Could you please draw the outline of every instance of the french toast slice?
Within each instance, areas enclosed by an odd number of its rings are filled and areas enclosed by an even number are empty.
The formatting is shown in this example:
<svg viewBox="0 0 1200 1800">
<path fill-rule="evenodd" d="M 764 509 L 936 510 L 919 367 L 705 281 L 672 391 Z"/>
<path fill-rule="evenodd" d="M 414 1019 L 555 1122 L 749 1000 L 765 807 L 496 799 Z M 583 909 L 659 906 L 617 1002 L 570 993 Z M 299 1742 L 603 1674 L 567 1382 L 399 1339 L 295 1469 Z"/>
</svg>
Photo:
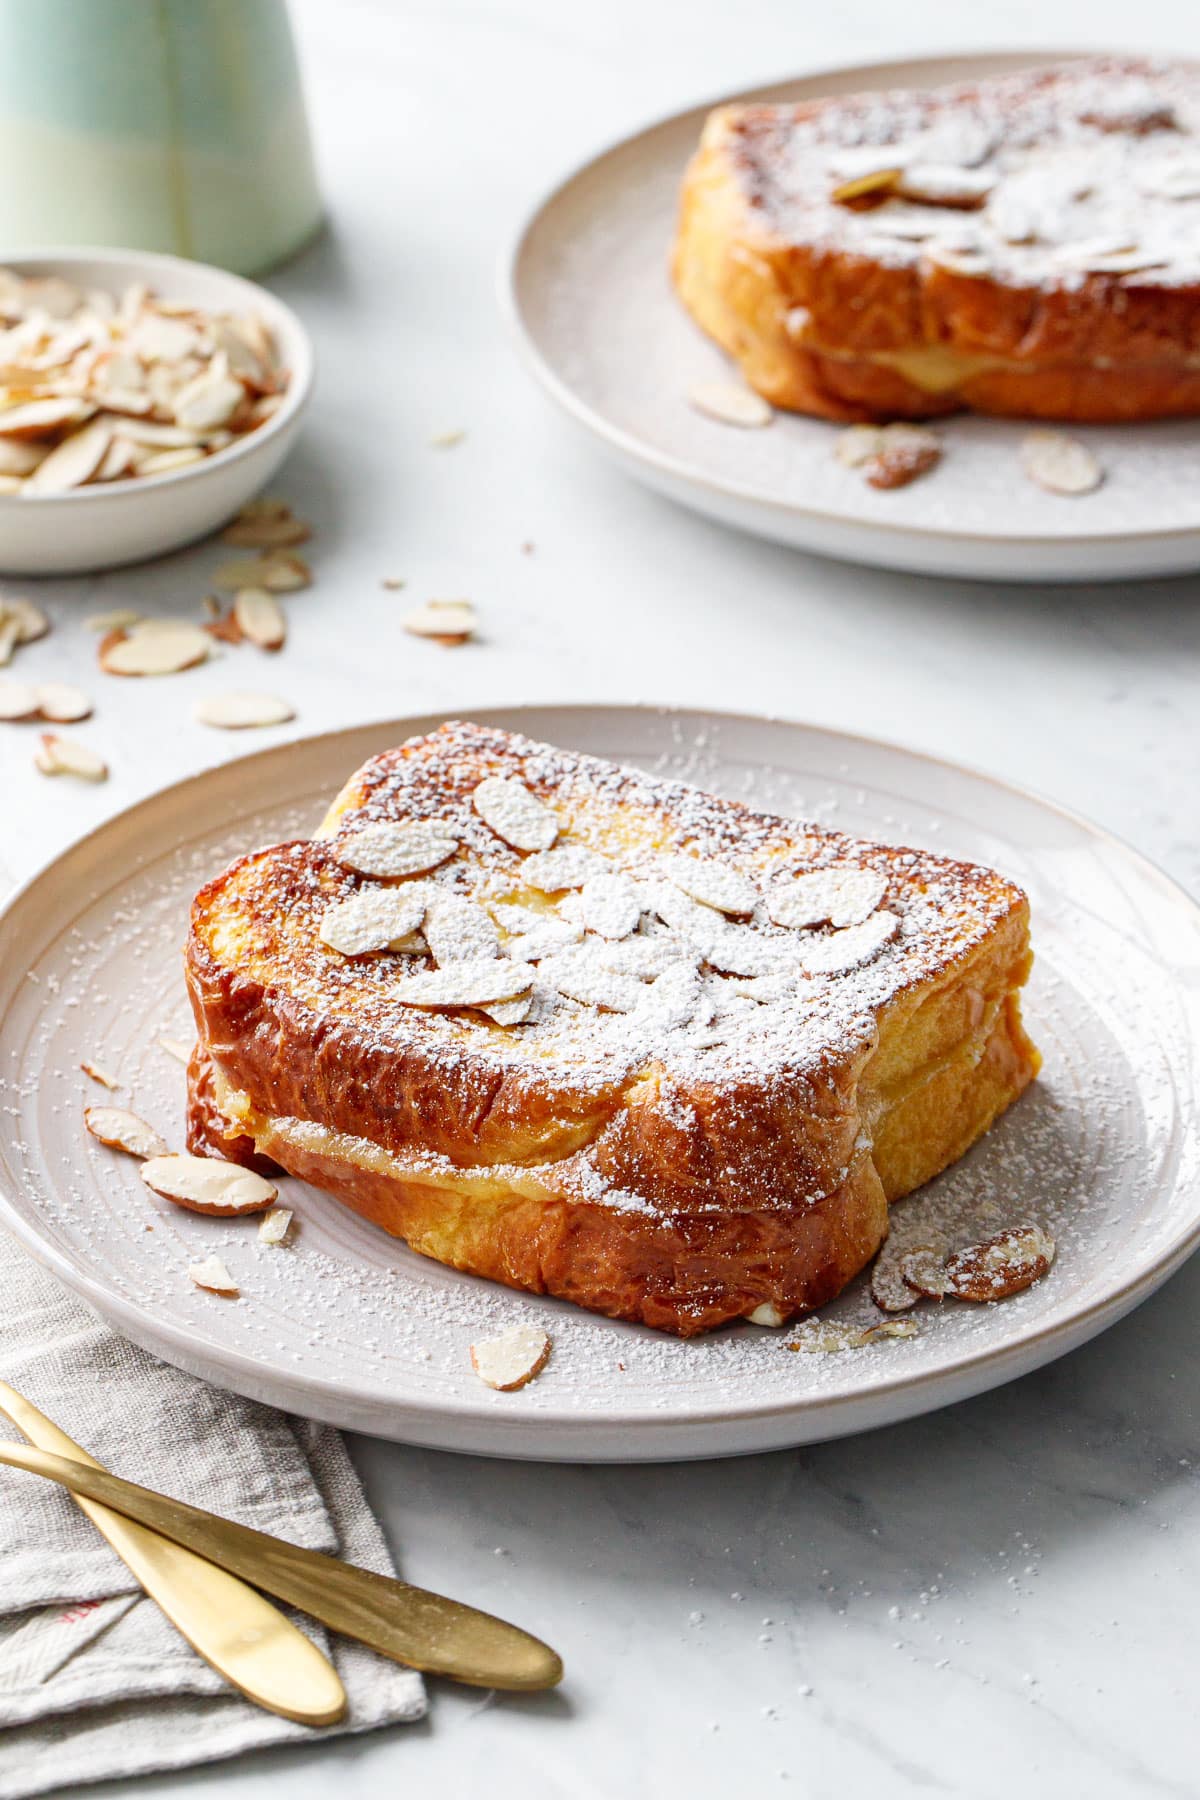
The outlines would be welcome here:
<svg viewBox="0 0 1200 1800">
<path fill-rule="evenodd" d="M 240 1158 L 257 1153 L 322 1186 L 421 1252 L 473 1273 L 687 1336 L 744 1316 L 777 1323 L 829 1301 L 876 1253 L 887 1231 L 887 1205 L 960 1156 L 1034 1077 L 1038 1059 L 1021 1026 L 1018 993 L 1030 966 L 1027 899 L 1011 882 L 985 868 L 846 836 L 488 727 L 454 722 L 370 760 L 338 795 L 316 838 L 249 853 L 198 893 L 185 958 L 199 1041 L 190 1072 L 190 1147 Z M 381 903 L 424 922 L 395 948 L 348 955 L 335 923 Z M 414 837 L 434 844 L 406 875 L 366 875 Z"/>
<path fill-rule="evenodd" d="M 958 410 L 1077 421 L 1139 420 L 1200 413 L 1200 74 L 1193 66 L 1109 57 L 936 90 L 863 93 L 789 105 L 733 104 L 711 113 L 685 179 L 672 269 L 677 292 L 697 322 L 738 362 L 748 382 L 777 407 L 845 421 L 930 417 Z"/>
</svg>

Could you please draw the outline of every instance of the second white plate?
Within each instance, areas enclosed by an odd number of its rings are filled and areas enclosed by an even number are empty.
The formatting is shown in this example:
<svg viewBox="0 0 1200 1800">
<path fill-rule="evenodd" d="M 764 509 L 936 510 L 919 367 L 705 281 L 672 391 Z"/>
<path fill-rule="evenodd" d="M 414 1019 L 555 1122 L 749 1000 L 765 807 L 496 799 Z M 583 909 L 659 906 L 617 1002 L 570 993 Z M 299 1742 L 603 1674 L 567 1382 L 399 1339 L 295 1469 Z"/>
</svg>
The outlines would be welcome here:
<svg viewBox="0 0 1200 1800">
<path fill-rule="evenodd" d="M 919 572 L 1022 581 L 1110 580 L 1200 568 L 1200 421 L 1072 429 L 1093 447 L 1108 475 L 1102 489 L 1070 499 L 1037 490 L 1019 470 L 1018 447 L 1027 427 L 1018 422 L 962 415 L 943 424 L 948 454 L 933 474 L 907 488 L 879 493 L 834 460 L 835 425 L 782 412 L 768 429 L 740 430 L 699 416 L 685 398 L 697 379 L 738 379 L 728 360 L 695 326 L 672 291 L 667 269 L 683 173 L 710 108 L 678 114 L 621 142 L 574 173 L 540 205 L 519 235 L 505 281 L 505 302 L 525 357 L 549 393 L 630 472 L 688 507 L 754 533 L 838 557 Z M 1065 59 L 1026 51 L 867 65 L 813 75 L 730 98 L 785 101 L 870 89 L 938 86 Z"/>
<path fill-rule="evenodd" d="M 274 1250 L 258 1242 L 255 1219 L 202 1219 L 149 1195 L 133 1162 L 85 1136 L 82 1105 L 110 1098 L 79 1069 L 96 1061 L 122 1083 L 114 1100 L 139 1110 L 176 1146 L 182 1145 L 184 1072 L 158 1041 L 191 1034 L 180 963 L 190 897 L 204 880 L 250 846 L 308 833 L 347 774 L 373 752 L 440 721 L 415 718 L 313 738 L 227 764 L 154 796 L 82 839 L 15 897 L 0 921 L 0 1221 L 122 1333 L 206 1379 L 287 1409 L 382 1436 L 475 1453 L 557 1460 L 655 1460 L 771 1449 L 876 1426 L 964 1398 L 1033 1368 L 1085 1341 L 1145 1297 L 1181 1262 L 1200 1236 L 1200 1141 L 1195 1070 L 1200 1043 L 1200 910 L 1136 854 L 1069 814 L 987 778 L 886 745 L 765 719 L 594 706 L 516 709 L 476 716 L 531 735 L 680 777 L 756 805 L 997 864 L 1032 895 L 1037 964 L 1025 1011 L 1047 1063 L 1042 1078 L 959 1165 L 895 1210 L 896 1230 L 917 1235 L 947 1213 L 972 1234 L 1030 1217 L 1054 1230 L 1059 1258 L 1045 1281 L 1001 1305 L 920 1308 L 920 1336 L 843 1354 L 789 1354 L 790 1333 L 740 1326 L 687 1344 L 543 1297 L 515 1293 L 418 1257 L 319 1190 L 283 1182 L 301 1225 L 294 1248 Z M 555 1341 L 550 1365 L 528 1389 L 506 1395 L 485 1390 L 469 1368 L 468 1345 L 520 1319 L 539 1320 Z M 241 1283 L 241 1298 L 226 1301 L 191 1286 L 187 1266 L 214 1249 Z M 877 1317 L 861 1277 L 827 1314 L 860 1323 Z"/>
</svg>

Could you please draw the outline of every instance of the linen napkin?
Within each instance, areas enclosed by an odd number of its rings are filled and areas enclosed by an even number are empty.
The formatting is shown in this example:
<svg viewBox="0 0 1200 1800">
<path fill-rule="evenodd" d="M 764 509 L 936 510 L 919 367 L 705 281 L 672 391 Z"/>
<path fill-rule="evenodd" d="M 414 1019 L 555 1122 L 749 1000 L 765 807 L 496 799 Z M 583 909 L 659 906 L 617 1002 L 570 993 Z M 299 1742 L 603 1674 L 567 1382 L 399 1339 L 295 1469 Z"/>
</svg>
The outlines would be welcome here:
<svg viewBox="0 0 1200 1800">
<path fill-rule="evenodd" d="M 339 1727 L 309 1728 L 267 1713 L 238 1696 L 180 1637 L 63 1489 L 38 1477 L 0 1467 L 0 1800 L 227 1757 L 267 1744 L 316 1741 L 330 1730 L 354 1732 L 423 1716 L 426 1701 L 421 1677 L 298 1616 L 296 1622 L 331 1655 L 349 1697 L 348 1717 Z M 338 1432 L 223 1392 L 160 1361 L 114 1334 L 0 1230 L 0 1374 L 115 1473 L 306 1546 L 391 1575 L 395 1569 Z"/>
</svg>

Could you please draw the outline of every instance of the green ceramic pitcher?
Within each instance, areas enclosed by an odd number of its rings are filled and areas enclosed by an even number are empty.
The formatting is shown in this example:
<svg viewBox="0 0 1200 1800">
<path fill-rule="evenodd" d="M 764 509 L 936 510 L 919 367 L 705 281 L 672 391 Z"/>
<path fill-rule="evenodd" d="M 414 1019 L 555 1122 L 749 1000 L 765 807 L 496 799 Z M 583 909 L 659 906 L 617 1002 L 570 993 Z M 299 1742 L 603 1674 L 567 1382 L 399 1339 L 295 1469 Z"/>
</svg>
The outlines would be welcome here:
<svg viewBox="0 0 1200 1800">
<path fill-rule="evenodd" d="M 0 0 L 0 251 L 31 245 L 110 245 L 170 252 L 245 273 L 259 273 L 291 253 L 318 227 L 321 213 L 297 61 L 284 0 Z"/>
</svg>

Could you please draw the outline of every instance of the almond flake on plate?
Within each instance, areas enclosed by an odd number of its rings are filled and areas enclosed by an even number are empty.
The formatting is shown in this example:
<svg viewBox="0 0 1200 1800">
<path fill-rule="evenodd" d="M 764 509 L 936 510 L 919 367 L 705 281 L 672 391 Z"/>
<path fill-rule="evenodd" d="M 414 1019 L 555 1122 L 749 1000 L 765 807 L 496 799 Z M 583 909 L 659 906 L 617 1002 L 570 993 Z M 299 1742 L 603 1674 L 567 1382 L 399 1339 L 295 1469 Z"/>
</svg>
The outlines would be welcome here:
<svg viewBox="0 0 1200 1800">
<path fill-rule="evenodd" d="M 234 1297 L 240 1293 L 240 1288 L 219 1257 L 213 1254 L 201 1262 L 190 1264 L 188 1268 L 189 1277 L 197 1287 L 214 1293 Z"/>
<path fill-rule="evenodd" d="M 508 1392 L 519 1390 L 538 1375 L 547 1363 L 552 1347 L 550 1337 L 538 1327 L 528 1324 L 517 1324 L 496 1338 L 470 1345 L 471 1365 L 481 1381 L 497 1391 Z"/>
<path fill-rule="evenodd" d="M 839 432 L 835 446 L 835 458 L 846 468 L 857 468 L 865 465 L 881 453 L 885 441 L 882 427 L 871 424 L 854 424 Z"/>
<path fill-rule="evenodd" d="M 106 1072 L 103 1068 L 91 1061 L 83 1060 L 80 1064 L 80 1069 L 92 1079 L 110 1091 L 118 1090 L 122 1084 Z"/>
<path fill-rule="evenodd" d="M 92 782 L 101 782 L 107 778 L 109 768 L 104 760 L 94 751 L 75 740 L 64 738 L 56 734 L 43 733 L 34 759 L 35 765 L 41 773 L 51 776 L 70 775 Z"/>
<path fill-rule="evenodd" d="M 168 1151 L 168 1144 L 157 1131 L 135 1114 L 125 1109 L 105 1106 L 89 1106 L 84 1109 L 84 1122 L 89 1133 L 108 1147 L 119 1149 L 138 1159 L 162 1158 Z"/>
<path fill-rule="evenodd" d="M 1076 496 L 1092 492 L 1102 484 L 1104 476 L 1101 466 L 1090 450 L 1081 442 L 1065 432 L 1039 429 L 1028 434 L 1022 442 L 1021 459 L 1025 473 L 1038 485 L 1050 492 L 1061 495 Z"/>
<path fill-rule="evenodd" d="M 917 1245 L 906 1251 L 899 1259 L 899 1271 L 903 1282 L 919 1296 L 940 1299 L 951 1289 L 944 1254 L 932 1245 Z"/>
<path fill-rule="evenodd" d="M 177 673 L 203 662 L 209 655 L 211 641 L 201 627 L 183 621 L 143 619 L 126 631 L 111 634 L 102 641 L 99 653 L 100 666 L 108 673 L 128 677 L 162 676 Z"/>
<path fill-rule="evenodd" d="M 237 548 L 269 550 L 294 547 L 307 541 L 312 535 L 311 525 L 291 515 L 290 511 L 274 512 L 253 511 L 247 506 L 221 534 L 222 541 Z"/>
<path fill-rule="evenodd" d="M 583 845 L 570 844 L 531 855 L 521 866 L 520 875 L 523 883 L 539 892 L 547 894 L 581 887 L 589 878 L 607 871 L 611 866 L 607 858 Z"/>
<path fill-rule="evenodd" d="M 688 401 L 695 410 L 716 421 L 746 429 L 768 426 L 774 418 L 774 409 L 754 390 L 733 382 L 708 380 L 693 383 L 688 392 Z"/>
<path fill-rule="evenodd" d="M 420 927 L 426 911 L 428 892 L 426 884 L 415 883 L 407 886 L 363 889 L 326 909 L 318 933 L 323 944 L 349 958 L 391 950 Z"/>
<path fill-rule="evenodd" d="M 187 1042 L 167 1036 L 159 1036 L 156 1041 L 159 1047 L 176 1060 L 186 1066 L 191 1061 L 191 1047 Z"/>
<path fill-rule="evenodd" d="M 45 720 L 56 723 L 69 723 L 78 722 L 90 716 L 93 707 L 87 696 L 79 689 L 69 684 L 53 682 L 39 685 L 35 690 L 38 709 Z"/>
<path fill-rule="evenodd" d="M 760 896 L 756 883 L 740 871 L 716 860 L 680 855 L 668 858 L 665 867 L 675 885 L 698 902 L 723 914 L 748 915 L 753 912 Z"/>
<path fill-rule="evenodd" d="M 556 817 L 521 781 L 514 778 L 491 776 L 479 783 L 472 794 L 472 804 L 476 812 L 496 835 L 515 849 L 526 851 L 544 851 L 550 848 L 558 834 L 559 826 Z"/>
<path fill-rule="evenodd" d="M 408 613 L 401 620 L 402 628 L 411 635 L 434 639 L 448 645 L 460 644 L 468 640 L 477 628 L 477 614 L 471 602 L 464 600 L 442 600 L 434 599 Z"/>
<path fill-rule="evenodd" d="M 9 678 L 0 678 L 0 721 L 11 722 L 28 720 L 40 716 L 41 709 L 38 692 L 35 688 Z"/>
<path fill-rule="evenodd" d="M 184 1154 L 169 1155 L 157 1154 L 142 1164 L 140 1173 L 147 1186 L 157 1194 L 189 1210 L 217 1216 L 227 1217 L 262 1211 L 273 1205 L 278 1196 L 274 1185 L 251 1170 L 236 1164 L 209 1158 Z"/>
<path fill-rule="evenodd" d="M 264 588 L 243 588 L 236 593 L 232 615 L 243 636 L 264 650 L 278 650 L 285 643 L 287 628 L 285 616 L 275 596 Z"/>
<path fill-rule="evenodd" d="M 871 961 L 899 931 L 900 922 L 897 916 L 887 911 L 878 911 L 860 924 L 833 932 L 829 935 L 800 940 L 797 946 L 797 959 L 802 969 L 811 976 L 836 975 L 849 972 Z"/>
<path fill-rule="evenodd" d="M 269 1245 L 278 1247 L 284 1245 L 288 1240 L 294 1216 L 292 1210 L 280 1207 L 274 1207 L 264 1214 L 258 1228 L 258 1236 L 261 1241 Z"/>
<path fill-rule="evenodd" d="M 616 873 L 596 875 L 586 880 L 580 892 L 582 922 L 587 929 L 607 939 L 618 940 L 628 937 L 638 924 L 642 910 L 642 898 L 639 888 L 627 875 Z"/>
<path fill-rule="evenodd" d="M 430 447 L 444 449 L 455 447 L 465 440 L 466 432 L 462 429 L 453 429 L 433 435 L 429 440 Z"/>
<path fill-rule="evenodd" d="M 312 575 L 310 565 L 299 555 L 287 552 L 277 552 L 257 558 L 235 559 L 220 564 L 212 576 L 214 586 L 230 592 L 248 588 L 263 589 L 273 593 L 298 591 L 312 584 Z"/>
<path fill-rule="evenodd" d="M 330 854 L 343 866 L 380 878 L 397 878 L 432 870 L 456 853 L 460 842 L 459 834 L 445 822 L 434 819 L 373 823 L 330 845 Z"/>
<path fill-rule="evenodd" d="M 1055 1241 L 1037 1225 L 1024 1225 L 1000 1233 L 982 1242 L 959 1250 L 949 1257 L 945 1265 L 949 1292 L 959 1299 L 977 1302 L 986 1302 L 1006 1298 L 1023 1290 L 1047 1273 L 1055 1257 Z"/>
<path fill-rule="evenodd" d="M 780 877 L 768 888 L 766 900 L 768 915 L 780 927 L 800 929 L 828 923 L 836 927 L 857 925 L 866 920 L 879 904 L 886 890 L 886 878 L 876 871 L 847 864 L 838 864 L 793 877 Z"/>
<path fill-rule="evenodd" d="M 197 722 L 216 728 L 234 730 L 277 725 L 291 720 L 295 715 L 291 705 L 279 697 L 252 692 L 234 691 L 204 696 L 193 706 L 193 715 Z"/>
<path fill-rule="evenodd" d="M 129 608 L 114 608 L 107 611 L 91 615 L 84 621 L 87 629 L 106 635 L 115 631 L 125 631 L 142 621 L 142 615 Z"/>
<path fill-rule="evenodd" d="M 891 490 L 906 486 L 936 467 L 942 456 L 940 443 L 888 441 L 879 453 L 864 465 L 863 472 L 867 483 L 876 489 Z"/>
<path fill-rule="evenodd" d="M 424 935 L 430 952 L 438 965 L 490 957 L 499 954 L 499 936 L 495 923 L 485 909 L 471 898 L 439 891 L 432 896 L 425 916 Z"/>
<path fill-rule="evenodd" d="M 786 1316 L 770 1301 L 760 1303 L 746 1316 L 746 1322 L 760 1326 L 775 1329 L 782 1327 L 786 1322 Z"/>
<path fill-rule="evenodd" d="M 448 963 L 437 969 L 416 974 L 397 982 L 389 991 L 389 998 L 401 1004 L 423 1007 L 482 1007 L 515 1000 L 526 994 L 532 986 L 535 972 L 530 965 L 499 957 L 477 957 Z"/>
<path fill-rule="evenodd" d="M 0 597 L 0 616 L 14 624 L 17 643 L 23 645 L 36 641 L 47 635 L 50 629 L 49 619 L 42 609 L 29 599 L 22 597 Z"/>
</svg>

